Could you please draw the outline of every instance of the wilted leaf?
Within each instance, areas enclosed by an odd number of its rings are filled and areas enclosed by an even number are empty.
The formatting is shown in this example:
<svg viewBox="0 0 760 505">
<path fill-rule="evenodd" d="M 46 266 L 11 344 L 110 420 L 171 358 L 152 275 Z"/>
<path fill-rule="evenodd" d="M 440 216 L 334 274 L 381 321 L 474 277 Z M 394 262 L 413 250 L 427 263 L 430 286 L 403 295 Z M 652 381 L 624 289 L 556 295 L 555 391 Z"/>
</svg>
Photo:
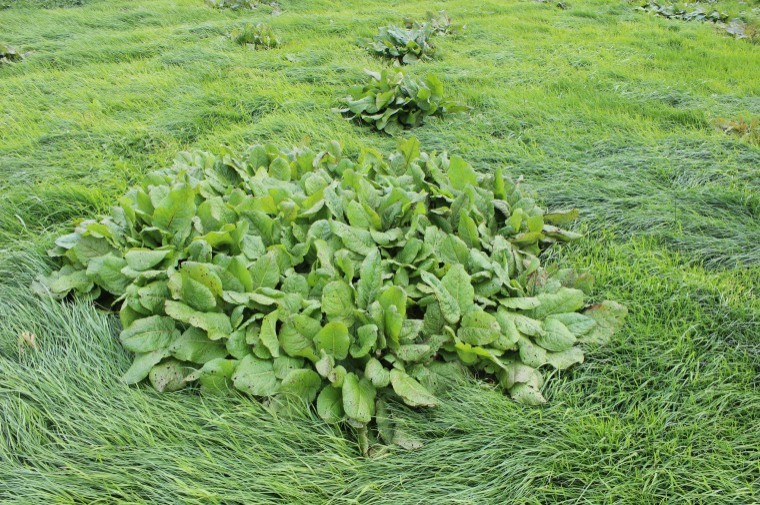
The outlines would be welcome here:
<svg viewBox="0 0 760 505">
<path fill-rule="evenodd" d="M 136 354 L 135 358 L 129 369 L 125 373 L 122 377 L 123 381 L 128 384 L 134 384 L 138 383 L 147 377 L 152 368 L 161 361 L 161 360 L 169 355 L 169 351 L 166 349 L 161 349 L 145 353 L 140 353 Z"/>
<path fill-rule="evenodd" d="M 517 401 L 519 403 L 532 406 L 540 405 L 546 402 L 546 401 L 541 392 L 537 389 L 527 384 L 517 384 L 510 389 L 510 394 L 513 400 Z"/>
<path fill-rule="evenodd" d="M 429 407 L 433 407 L 438 404 L 438 400 L 417 381 L 403 372 L 395 369 L 390 371 L 390 379 L 394 392 L 408 405 L 415 407 L 420 406 Z"/>
<path fill-rule="evenodd" d="M 621 327 L 628 312 L 626 308 L 617 302 L 609 301 L 605 301 L 600 304 L 592 306 L 583 313 L 592 319 L 597 323 L 594 327 L 578 340 L 583 343 L 603 344 L 609 341 L 612 335 Z"/>
<path fill-rule="evenodd" d="M 166 391 L 168 392 L 178 390 L 185 386 L 185 373 L 182 364 L 176 360 L 171 359 L 156 365 L 149 371 L 149 379 L 152 385 L 157 391 L 162 392 Z"/>
<path fill-rule="evenodd" d="M 560 352 L 553 352 L 547 353 L 547 363 L 560 371 L 568 368 L 575 364 L 583 363 L 584 359 L 584 352 L 578 347 L 572 347 Z"/>
</svg>

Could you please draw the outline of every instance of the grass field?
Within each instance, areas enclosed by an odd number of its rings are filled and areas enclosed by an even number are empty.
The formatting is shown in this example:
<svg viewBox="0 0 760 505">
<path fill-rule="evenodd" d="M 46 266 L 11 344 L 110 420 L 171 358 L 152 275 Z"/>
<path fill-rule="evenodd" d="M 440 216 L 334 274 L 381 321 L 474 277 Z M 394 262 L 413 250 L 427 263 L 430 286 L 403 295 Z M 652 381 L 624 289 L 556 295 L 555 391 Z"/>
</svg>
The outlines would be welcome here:
<svg viewBox="0 0 760 505">
<path fill-rule="evenodd" d="M 31 52 L 23 63 L 0 68 L 0 503 L 373 503 L 631 503 L 751 504 L 760 502 L 760 150 L 756 137 L 725 134 L 717 121 L 760 118 L 760 46 L 724 34 L 711 24 L 668 20 L 638 12 L 627 1 L 570 0 L 566 10 L 534 1 L 373 1 L 281 0 L 282 15 L 258 11 L 218 11 L 197 0 L 5 0 L 9 8 L 0 11 L 0 41 Z M 349 123 L 331 110 L 349 86 L 363 79 L 362 69 L 383 66 L 355 45 L 357 37 L 373 35 L 378 26 L 441 8 L 468 27 L 461 37 L 440 39 L 437 59 L 410 67 L 412 74 L 439 73 L 452 96 L 474 107 L 469 114 L 431 121 L 415 131 L 425 150 L 450 150 L 487 172 L 503 165 L 526 182 L 548 208 L 579 207 L 586 239 L 547 254 L 548 262 L 590 270 L 597 278 L 596 298 L 618 300 L 629 307 L 627 325 L 608 346 L 590 351 L 586 363 L 548 381 L 545 408 L 522 407 L 491 387 L 474 381 L 457 386 L 438 409 L 422 412 L 399 407 L 397 417 L 425 446 L 415 451 L 392 449 L 376 458 L 362 459 L 352 438 L 312 416 L 278 420 L 250 399 L 205 397 L 185 392 L 158 394 L 147 386 L 129 388 L 118 380 L 132 359 L 117 343 L 117 320 L 86 304 L 45 302 L 30 293 L 31 279 L 50 268 L 43 251 L 76 219 L 104 212 L 124 190 L 150 170 L 167 166 L 178 151 L 271 142 L 284 146 L 337 139 L 352 153 L 367 145 L 389 150 L 397 140 Z M 282 36 L 282 48 L 256 52 L 234 45 L 226 35 L 243 21 L 266 21 Z M 718 3 L 728 14 L 757 22 L 760 4 L 729 1 Z M 39 350 L 18 347 L 21 332 L 35 333 Z"/>
</svg>

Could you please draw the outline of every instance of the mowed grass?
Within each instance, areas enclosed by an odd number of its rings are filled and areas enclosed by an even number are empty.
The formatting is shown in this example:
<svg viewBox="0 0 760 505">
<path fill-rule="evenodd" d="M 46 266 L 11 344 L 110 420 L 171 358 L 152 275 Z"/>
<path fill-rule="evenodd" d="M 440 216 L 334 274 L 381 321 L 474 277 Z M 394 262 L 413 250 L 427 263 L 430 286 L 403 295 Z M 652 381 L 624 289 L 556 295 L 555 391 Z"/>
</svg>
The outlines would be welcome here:
<svg viewBox="0 0 760 505">
<path fill-rule="evenodd" d="M 0 503 L 459 503 L 672 503 L 745 504 L 760 503 L 760 147 L 748 139 L 724 134 L 714 120 L 760 117 L 760 52 L 757 45 L 727 37 L 710 24 L 670 21 L 633 11 L 634 3 L 573 0 L 566 11 L 534 1 L 420 2 L 281 0 L 282 13 L 213 11 L 200 0 L 74 1 L 26 0 L 0 11 L 0 41 L 32 52 L 24 63 L 0 69 Z M 268 141 L 284 146 L 338 139 L 353 153 L 365 145 L 389 150 L 397 141 L 346 121 L 331 111 L 347 87 L 363 79 L 362 69 L 384 66 L 356 46 L 356 38 L 373 34 L 378 26 L 443 8 L 467 29 L 461 38 L 439 38 L 439 58 L 408 68 L 414 74 L 439 73 L 452 96 L 473 106 L 472 113 L 431 121 L 415 131 L 426 150 L 445 149 L 463 156 L 484 172 L 505 165 L 550 208 L 579 207 L 585 240 L 547 253 L 546 262 L 589 270 L 597 278 L 596 298 L 619 300 L 630 308 L 627 325 L 608 346 L 590 351 L 586 363 L 547 381 L 545 408 L 519 407 L 493 387 L 475 380 L 456 386 L 436 410 L 415 411 L 399 406 L 396 413 L 406 430 L 425 442 L 417 451 L 390 448 L 372 459 L 361 458 L 350 433 L 323 424 L 311 413 L 297 419 L 277 419 L 252 399 L 207 397 L 188 392 L 157 394 L 148 387 L 127 387 L 118 380 L 132 358 L 117 344 L 117 320 L 86 303 L 58 303 L 37 299 L 27 288 L 35 275 L 49 267 L 43 251 L 78 218 L 97 216 L 146 172 L 168 165 L 178 150 L 236 148 Z M 281 34 L 282 48 L 256 52 L 235 46 L 226 35 L 242 21 L 267 21 Z M 724 11 L 751 18 L 754 4 L 723 2 Z M 18 343 L 22 332 L 35 333 L 38 351 Z"/>
</svg>

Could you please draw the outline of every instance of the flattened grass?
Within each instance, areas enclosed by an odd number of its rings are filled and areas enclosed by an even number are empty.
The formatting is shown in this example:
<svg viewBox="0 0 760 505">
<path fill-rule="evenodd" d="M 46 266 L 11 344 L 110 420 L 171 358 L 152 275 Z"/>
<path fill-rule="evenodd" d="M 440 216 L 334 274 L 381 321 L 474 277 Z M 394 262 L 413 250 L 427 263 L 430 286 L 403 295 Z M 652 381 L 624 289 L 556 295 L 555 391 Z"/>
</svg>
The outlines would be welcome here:
<svg viewBox="0 0 760 505">
<path fill-rule="evenodd" d="M 283 15 L 210 10 L 201 0 L 109 1 L 27 0 L 0 12 L 3 41 L 33 53 L 22 64 L 0 68 L 0 473 L 0 501 L 6 503 L 725 503 L 760 502 L 760 299 L 760 147 L 714 127 L 714 118 L 760 117 L 760 59 L 755 45 L 725 36 L 709 24 L 670 21 L 634 12 L 628 2 L 575 1 L 565 10 L 535 2 L 417 2 L 400 7 L 383 2 L 282 2 Z M 411 73 L 440 73 L 452 96 L 474 107 L 472 114 L 432 121 L 415 132 L 425 148 L 455 151 L 485 171 L 505 164 L 551 207 L 580 207 L 588 239 L 547 255 L 555 263 L 589 269 L 597 278 L 597 297 L 618 300 L 630 307 L 628 324 L 609 346 L 591 351 L 585 364 L 548 382 L 546 408 L 522 408 L 486 384 L 473 381 L 457 386 L 439 409 L 419 413 L 402 407 L 395 412 L 406 429 L 426 444 L 418 451 L 393 450 L 371 459 L 361 459 L 352 438 L 308 415 L 298 419 L 276 419 L 251 399 L 203 397 L 190 393 L 156 394 L 147 387 L 129 388 L 117 380 L 130 361 L 116 340 L 116 320 L 86 304 L 60 304 L 37 299 L 27 289 L 33 275 L 45 268 L 44 249 L 72 221 L 99 213 L 144 173 L 167 164 L 179 149 L 233 147 L 272 141 L 282 146 L 337 138 L 352 152 L 366 144 L 387 150 L 396 141 L 348 123 L 330 110 L 347 87 L 362 78 L 362 69 L 383 66 L 355 45 L 356 38 L 373 34 L 377 26 L 442 8 L 468 28 L 462 38 L 439 38 L 439 58 L 410 68 Z M 245 21 L 266 21 L 282 36 L 283 48 L 259 52 L 243 50 L 225 36 Z M 18 348 L 21 333 L 34 332 L 39 349 Z M 732 15 L 751 11 L 737 2 L 723 2 Z"/>
</svg>

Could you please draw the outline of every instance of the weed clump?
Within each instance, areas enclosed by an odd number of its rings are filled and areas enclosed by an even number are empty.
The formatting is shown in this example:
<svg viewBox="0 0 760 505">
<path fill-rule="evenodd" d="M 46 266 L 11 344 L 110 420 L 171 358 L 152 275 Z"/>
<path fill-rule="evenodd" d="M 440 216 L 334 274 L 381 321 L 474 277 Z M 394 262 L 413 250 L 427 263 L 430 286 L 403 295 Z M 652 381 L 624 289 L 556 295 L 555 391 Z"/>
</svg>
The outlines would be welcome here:
<svg viewBox="0 0 760 505">
<path fill-rule="evenodd" d="M 403 27 L 392 25 L 380 28 L 378 34 L 372 39 L 361 39 L 359 44 L 374 55 L 394 60 L 398 64 L 408 64 L 433 58 L 436 52 L 436 47 L 432 41 L 433 36 L 454 34 L 459 32 L 460 28 L 452 23 L 451 18 L 446 15 L 445 11 L 441 11 L 437 14 L 428 13 L 427 21 L 419 22 L 406 18 Z"/>
<path fill-rule="evenodd" d="M 38 293 L 59 298 L 75 293 L 118 311 L 123 328 L 119 340 L 136 358 L 124 377 L 129 384 L 148 379 L 158 391 L 171 391 L 197 384 L 202 390 L 223 392 L 233 388 L 266 400 L 273 408 L 286 412 L 312 402 L 325 422 L 346 422 L 358 429 L 366 451 L 367 429 L 374 420 L 380 437 L 391 443 L 394 429 L 386 404 L 393 398 L 413 407 L 433 407 L 447 382 L 471 370 L 491 378 L 519 402 L 534 405 L 545 401 L 541 393 L 545 369 L 563 370 L 585 359 L 581 344 L 605 342 L 620 324 L 626 309 L 613 302 L 588 305 L 589 277 L 567 270 L 551 271 L 544 268 L 538 255 L 550 245 L 578 237 L 558 226 L 575 219 L 577 211 L 547 213 L 501 171 L 483 177 L 460 157 L 421 152 L 418 140 L 412 137 L 388 156 L 366 149 L 357 159 L 345 157 L 336 141 L 317 153 L 305 148 L 282 150 L 270 145 L 252 147 L 241 156 L 182 153 L 172 168 L 152 173 L 123 197 L 107 218 L 82 221 L 72 233 L 59 237 L 50 253 L 62 268 L 34 284 Z"/>
<path fill-rule="evenodd" d="M 442 10 L 437 13 L 431 12 L 426 13 L 426 22 L 419 22 L 408 17 L 404 19 L 404 24 L 407 29 L 424 29 L 434 35 L 452 35 L 460 33 L 465 27 L 454 24 L 451 19 L 445 11 Z"/>
<path fill-rule="evenodd" d="M 13 63 L 22 61 L 24 59 L 24 55 L 21 53 L 14 47 L 3 44 L 0 44 L 0 64 L 5 63 Z"/>
<path fill-rule="evenodd" d="M 370 78 L 368 83 L 352 87 L 343 102 L 344 107 L 337 109 L 349 117 L 373 126 L 378 130 L 392 135 L 405 129 L 421 125 L 427 116 L 439 116 L 449 113 L 463 112 L 470 109 L 466 106 L 445 98 L 443 84 L 436 75 L 430 74 L 423 80 L 415 79 L 402 71 L 385 70 L 381 72 L 365 71 Z"/>
<path fill-rule="evenodd" d="M 748 23 L 736 18 L 729 23 L 720 25 L 727 33 L 738 39 L 743 39 L 755 44 L 760 43 L 760 28 L 755 24 Z"/>
<path fill-rule="evenodd" d="M 733 135 L 746 140 L 751 143 L 760 144 L 760 120 L 757 118 L 747 118 L 741 117 L 737 119 L 718 118 L 714 121 L 715 125 L 722 131 L 727 134 Z"/>
<path fill-rule="evenodd" d="M 718 23 L 722 23 L 728 21 L 728 15 L 722 12 L 716 10 L 706 11 L 703 7 L 699 6 L 691 10 L 681 9 L 673 5 L 663 4 L 653 0 L 649 0 L 637 9 L 670 19 L 674 19 L 686 21 L 697 21 Z"/>
<path fill-rule="evenodd" d="M 270 26 L 262 23 L 255 24 L 249 23 L 241 27 L 234 29 L 231 34 L 232 40 L 239 44 L 244 46 L 251 45 L 256 49 L 269 49 L 278 47 L 281 43 Z"/>
<path fill-rule="evenodd" d="M 756 45 L 760 40 L 760 33 L 756 24 L 751 23 L 738 18 L 734 18 L 729 21 L 729 16 L 725 13 L 715 10 L 705 10 L 701 5 L 689 10 L 685 8 L 679 8 L 671 4 L 661 4 L 653 0 L 649 0 L 644 4 L 636 9 L 669 19 L 673 19 L 685 21 L 690 21 L 711 22 L 720 30 L 732 36 L 737 39 L 744 39 Z M 686 8 L 690 4 L 684 4 Z"/>
<path fill-rule="evenodd" d="M 263 7 L 267 7 L 271 9 L 273 14 L 276 14 L 280 12 L 279 4 L 275 1 L 245 0 L 206 0 L 206 4 L 212 7 L 219 9 L 242 10 L 255 10 Z"/>
<path fill-rule="evenodd" d="M 431 59 L 436 52 L 436 48 L 430 40 L 430 32 L 420 28 L 404 28 L 393 25 L 381 27 L 379 33 L 371 40 L 365 40 L 361 41 L 364 48 L 375 55 L 394 60 L 400 64 L 407 64 L 423 60 Z"/>
</svg>

